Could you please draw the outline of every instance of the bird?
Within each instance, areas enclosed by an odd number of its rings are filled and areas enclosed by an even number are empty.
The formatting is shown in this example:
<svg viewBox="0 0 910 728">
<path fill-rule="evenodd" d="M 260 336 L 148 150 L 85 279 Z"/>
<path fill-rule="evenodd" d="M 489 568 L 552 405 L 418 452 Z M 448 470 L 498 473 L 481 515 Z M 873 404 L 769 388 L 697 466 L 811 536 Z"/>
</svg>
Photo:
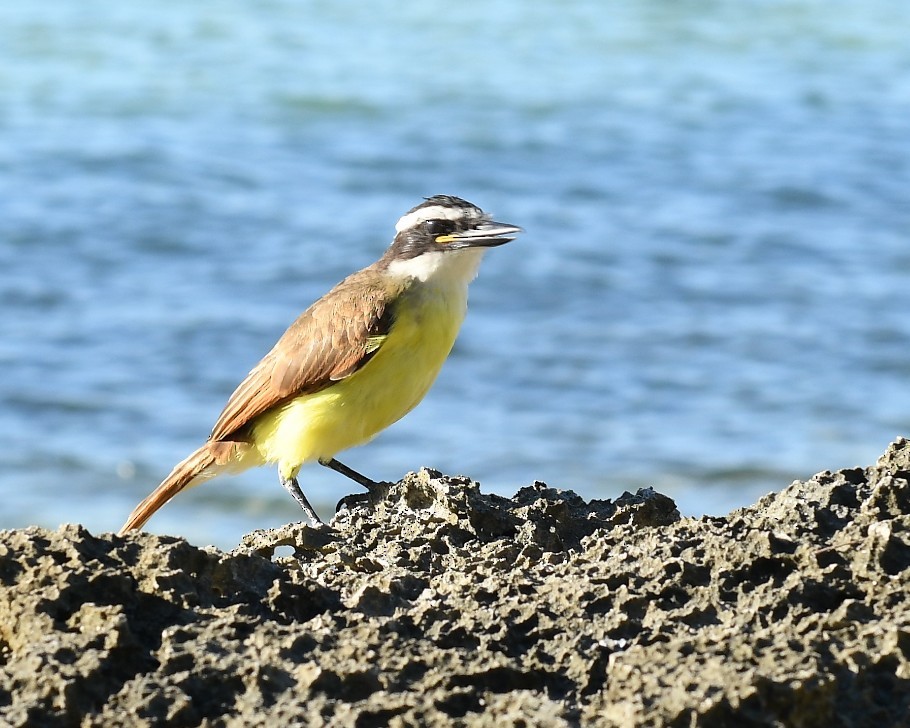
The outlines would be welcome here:
<svg viewBox="0 0 910 728">
<path fill-rule="evenodd" d="M 129 515 L 119 535 L 142 528 L 153 514 L 181 491 L 223 474 L 232 474 L 263 465 L 276 465 L 280 483 L 296 501 L 315 528 L 324 525 L 297 482 L 301 465 L 317 462 L 344 475 L 371 491 L 378 484 L 335 459 L 335 454 L 368 441 L 412 410 L 425 397 L 453 346 L 466 313 L 468 288 L 487 249 L 513 241 L 523 228 L 495 221 L 478 206 L 456 196 L 435 194 L 408 211 L 397 222 L 392 243 L 377 261 L 345 278 L 298 317 L 232 393 L 206 441 L 180 463 Z"/>
</svg>

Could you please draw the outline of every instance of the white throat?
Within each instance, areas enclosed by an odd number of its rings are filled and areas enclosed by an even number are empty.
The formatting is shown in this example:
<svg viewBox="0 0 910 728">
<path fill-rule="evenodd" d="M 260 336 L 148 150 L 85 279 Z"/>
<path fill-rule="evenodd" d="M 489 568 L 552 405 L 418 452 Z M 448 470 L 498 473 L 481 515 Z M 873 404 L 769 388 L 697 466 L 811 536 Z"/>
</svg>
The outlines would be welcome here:
<svg viewBox="0 0 910 728">
<path fill-rule="evenodd" d="M 428 284 L 441 287 L 459 286 L 466 287 L 476 277 L 485 249 L 476 247 L 453 251 L 428 251 L 410 259 L 392 261 L 388 266 L 388 273 L 393 276 L 408 279 L 415 279 Z"/>
</svg>

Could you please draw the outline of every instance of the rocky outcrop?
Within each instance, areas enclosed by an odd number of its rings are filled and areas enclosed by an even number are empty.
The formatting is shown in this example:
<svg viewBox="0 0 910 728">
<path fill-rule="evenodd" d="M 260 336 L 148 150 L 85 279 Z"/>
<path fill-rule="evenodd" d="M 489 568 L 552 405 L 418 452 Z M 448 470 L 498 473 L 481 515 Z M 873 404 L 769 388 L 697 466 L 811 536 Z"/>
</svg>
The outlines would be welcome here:
<svg viewBox="0 0 910 728">
<path fill-rule="evenodd" d="M 232 553 L 194 547 L 181 539 L 149 535 L 93 535 L 78 526 L 0 532 L 0 722 L 14 726 L 51 725 L 337 725 L 690 725 L 907 726 L 910 713 L 910 443 L 901 438 L 871 468 L 820 473 L 725 517 L 681 518 L 671 500 L 648 489 L 613 501 L 592 501 L 536 483 L 509 499 L 481 493 L 476 483 L 425 470 L 388 485 L 370 507 L 351 507 L 319 530 L 301 524 L 250 534 Z"/>
</svg>

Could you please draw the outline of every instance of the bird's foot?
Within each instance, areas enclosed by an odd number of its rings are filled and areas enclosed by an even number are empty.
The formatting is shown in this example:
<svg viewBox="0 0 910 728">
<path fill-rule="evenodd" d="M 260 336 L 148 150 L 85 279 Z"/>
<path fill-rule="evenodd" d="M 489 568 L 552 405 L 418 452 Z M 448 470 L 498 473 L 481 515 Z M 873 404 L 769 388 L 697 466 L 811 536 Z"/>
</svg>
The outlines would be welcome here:
<svg viewBox="0 0 910 728">
<path fill-rule="evenodd" d="M 366 507 L 371 509 L 378 502 L 384 498 L 387 492 L 387 488 L 392 483 L 382 482 L 373 482 L 370 486 L 366 486 L 369 492 L 365 493 L 353 494 L 348 495 L 340 499 L 336 506 L 336 514 L 344 508 L 351 510 L 355 507 Z"/>
<path fill-rule="evenodd" d="M 391 484 L 383 481 L 374 481 L 333 458 L 319 460 L 320 464 L 337 472 L 349 478 L 368 490 L 369 493 L 348 495 L 340 499 L 336 507 L 336 513 L 345 508 L 351 510 L 356 506 L 370 506 L 384 496 L 385 490 Z"/>
<path fill-rule="evenodd" d="M 341 498 L 338 502 L 335 509 L 336 514 L 345 509 L 351 511 L 354 507 L 361 506 L 372 507 L 372 493 L 363 493 L 361 494 L 352 494 Z"/>
</svg>

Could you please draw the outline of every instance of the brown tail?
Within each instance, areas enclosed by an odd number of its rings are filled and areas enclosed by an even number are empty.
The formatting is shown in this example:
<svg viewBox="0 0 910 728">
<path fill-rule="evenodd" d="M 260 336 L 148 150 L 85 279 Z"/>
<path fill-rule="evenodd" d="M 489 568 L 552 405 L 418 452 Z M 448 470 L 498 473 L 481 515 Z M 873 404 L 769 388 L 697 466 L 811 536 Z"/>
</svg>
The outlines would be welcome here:
<svg viewBox="0 0 910 728">
<path fill-rule="evenodd" d="M 215 475 L 204 472 L 216 462 L 216 454 L 211 443 L 207 443 L 198 449 L 175 467 L 162 483 L 135 508 L 119 532 L 121 536 L 132 530 L 141 528 L 155 512 L 181 491 L 190 485 L 200 476 Z"/>
</svg>

